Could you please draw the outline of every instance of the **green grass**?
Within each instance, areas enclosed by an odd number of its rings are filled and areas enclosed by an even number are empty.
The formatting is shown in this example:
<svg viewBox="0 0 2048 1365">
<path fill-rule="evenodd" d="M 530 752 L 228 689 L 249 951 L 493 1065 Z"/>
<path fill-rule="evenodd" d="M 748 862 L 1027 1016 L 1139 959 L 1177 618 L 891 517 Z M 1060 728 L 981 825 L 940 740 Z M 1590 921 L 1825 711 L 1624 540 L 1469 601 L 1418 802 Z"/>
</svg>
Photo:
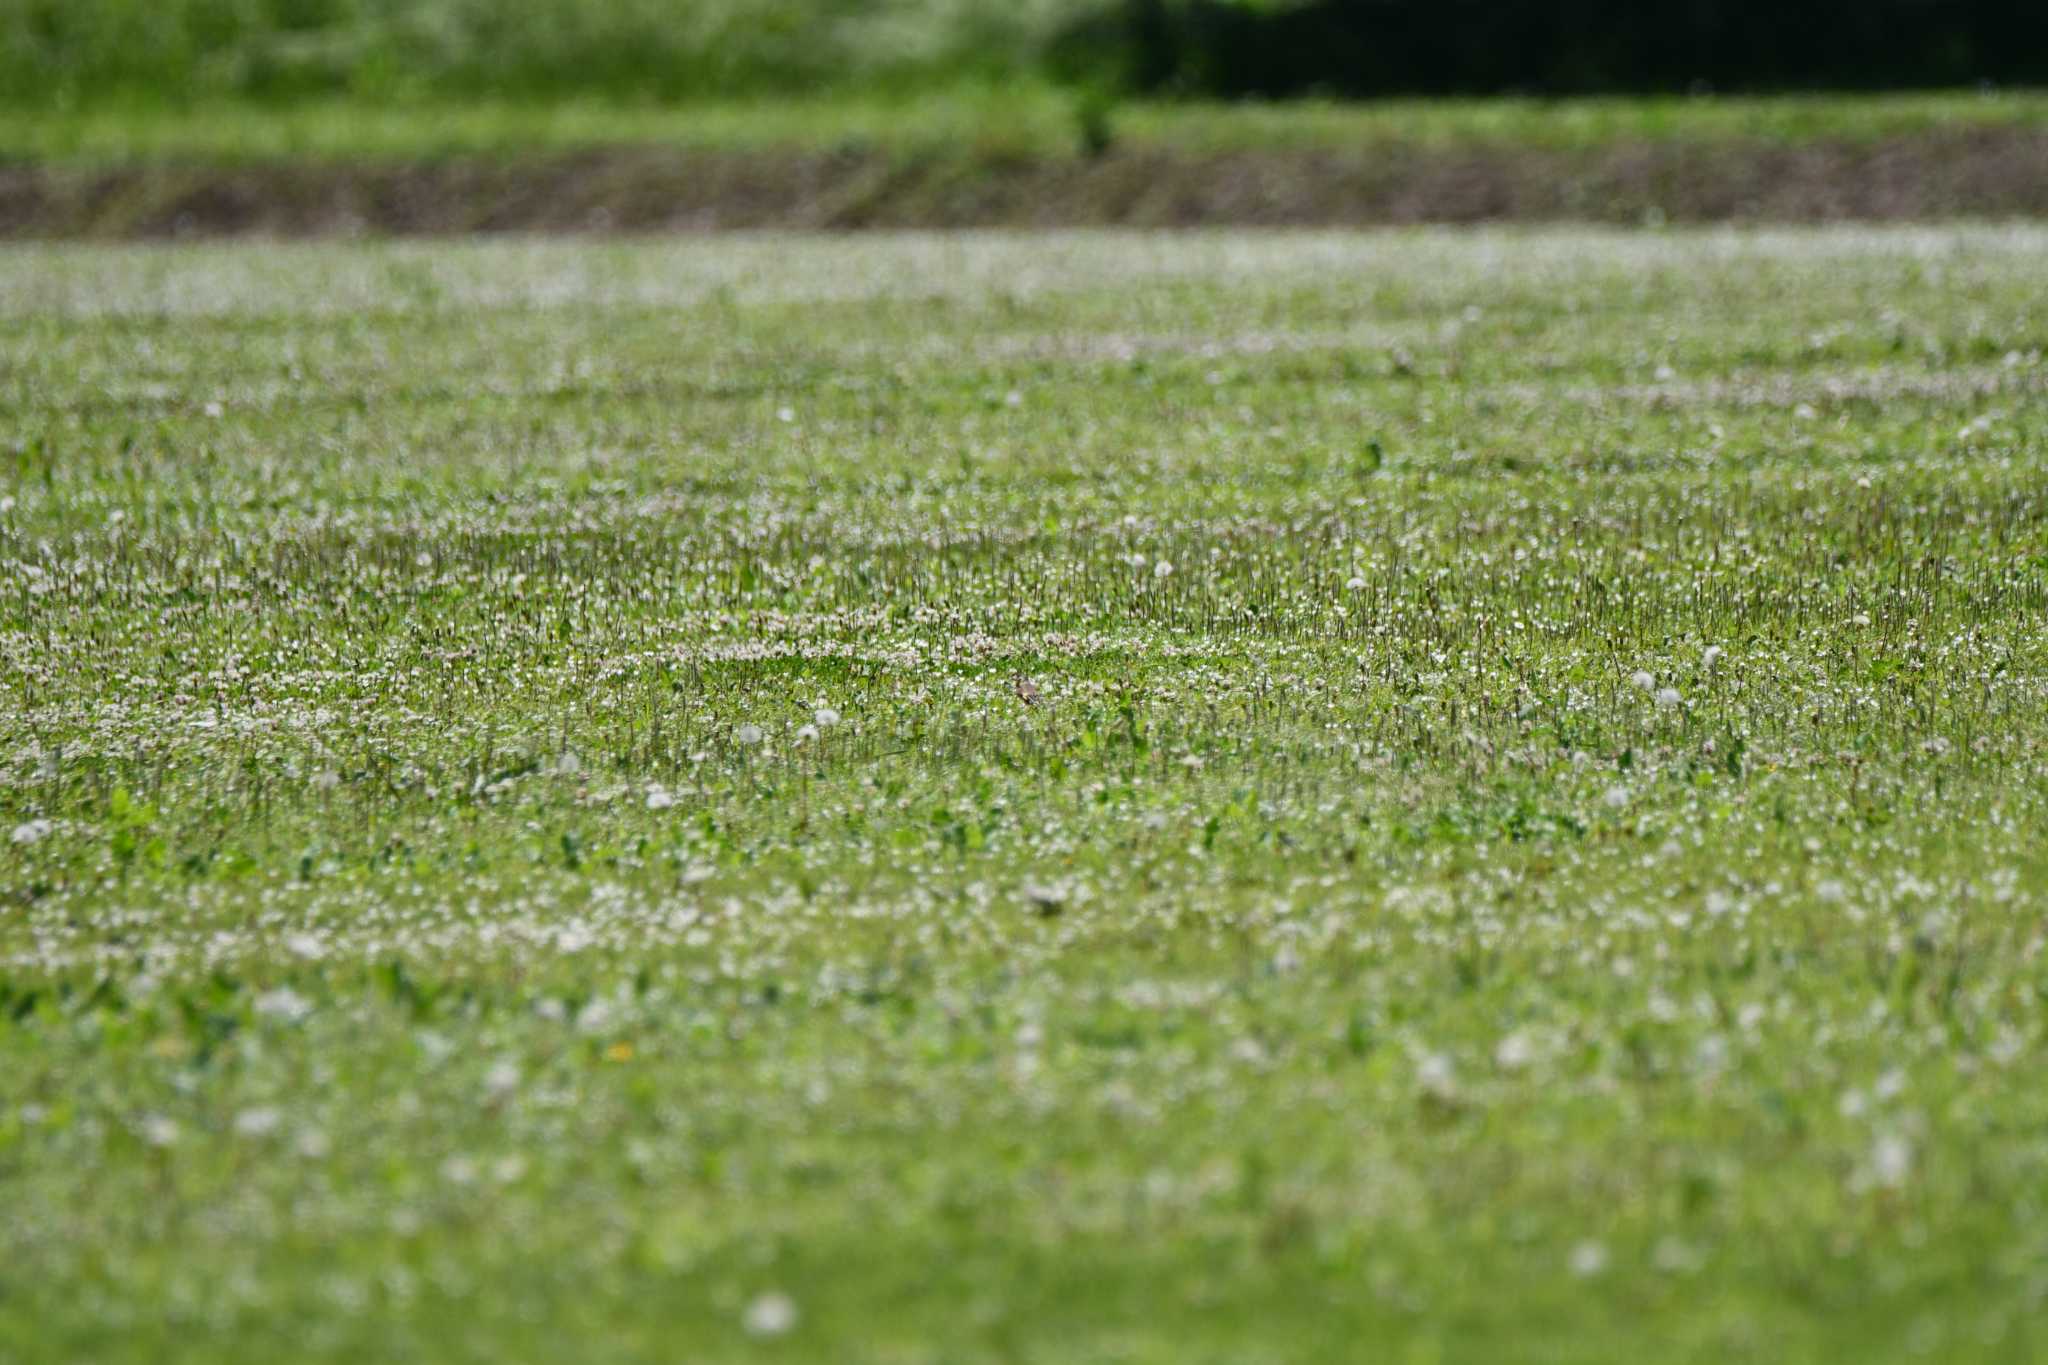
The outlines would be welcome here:
<svg viewBox="0 0 2048 1365">
<path fill-rule="evenodd" d="M 967 74 L 996 79 L 1037 71 L 1056 36 L 1095 0 L 1026 0 L 1001 6 L 946 0 L 525 0 L 512 5 L 493 0 L 0 0 L 0 101 L 31 108 L 125 97 L 169 104 L 229 96 L 284 101 L 349 94 L 373 103 L 428 94 L 472 98 L 511 94 L 544 99 L 591 94 L 673 99 L 840 89 L 922 88 Z"/>
<path fill-rule="evenodd" d="M 8 250 L 0 261 L 0 862 L 0 1356 L 25 1360 L 1728 1360 L 2037 1359 L 2043 1339 L 2048 673 L 2048 233 L 1945 227 L 1906 231 L 756 238 L 648 244 Z"/>
<path fill-rule="evenodd" d="M 1073 93 L 1026 81 L 995 88 L 970 84 L 896 95 L 859 94 L 638 105 L 573 99 L 464 102 L 321 99 L 278 105 L 216 100 L 181 106 L 101 100 L 63 109 L 0 108 L 0 160 L 94 166 L 171 162 L 408 161 L 467 155 L 502 157 L 645 146 L 787 151 L 849 148 L 1071 156 L 1082 150 L 1082 102 Z M 1447 149 L 1494 146 L 1587 151 L 1636 143 L 1720 141 L 1750 144 L 1857 143 L 1939 132 L 2048 128 L 2048 94 L 2031 91 L 1765 97 L 1392 100 L 1367 103 L 1210 104 L 1130 102 L 1107 108 L 1107 127 L 1120 145 L 1209 152 L 1400 145 Z"/>
</svg>

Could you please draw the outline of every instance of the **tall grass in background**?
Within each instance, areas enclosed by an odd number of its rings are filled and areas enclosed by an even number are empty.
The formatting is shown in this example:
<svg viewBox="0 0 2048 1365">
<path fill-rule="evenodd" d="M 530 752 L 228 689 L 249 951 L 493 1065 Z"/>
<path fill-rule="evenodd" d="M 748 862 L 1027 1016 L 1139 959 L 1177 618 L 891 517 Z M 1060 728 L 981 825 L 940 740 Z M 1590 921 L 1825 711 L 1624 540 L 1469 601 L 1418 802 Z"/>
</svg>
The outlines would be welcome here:
<svg viewBox="0 0 2048 1365">
<path fill-rule="evenodd" d="M 869 90 L 1000 79 L 1031 69 L 1052 37 L 1090 7 L 1089 0 L 805 0 L 274 0 L 0 0 L 0 103 L 52 106 L 114 100 L 295 99 L 319 95 L 460 98 L 480 95 L 662 100 L 856 86 Z"/>
</svg>

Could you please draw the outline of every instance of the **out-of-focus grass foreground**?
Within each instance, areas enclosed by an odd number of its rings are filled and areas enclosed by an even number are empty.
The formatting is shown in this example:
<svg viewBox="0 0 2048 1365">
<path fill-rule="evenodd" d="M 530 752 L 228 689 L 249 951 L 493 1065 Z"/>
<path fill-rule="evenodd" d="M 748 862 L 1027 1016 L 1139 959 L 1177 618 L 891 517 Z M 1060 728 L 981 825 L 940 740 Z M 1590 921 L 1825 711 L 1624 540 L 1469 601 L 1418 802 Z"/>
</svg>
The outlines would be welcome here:
<svg viewBox="0 0 2048 1365">
<path fill-rule="evenodd" d="M 2048 363 L 2048 98 L 1973 82 L 2024 78 L 2026 16 L 1986 7 L 1911 58 L 1845 19 L 1831 56 L 1784 28 L 1773 69 L 1695 34 L 1711 98 L 1670 83 L 1668 33 L 1638 23 L 1593 54 L 1508 26 L 1395 80 L 1350 48 L 1414 7 L 1197 3 L 722 7 L 0 0 L 0 457 L 0 1361 L 1725 1361 L 2036 1360 L 2048 1351 Z"/>
</svg>

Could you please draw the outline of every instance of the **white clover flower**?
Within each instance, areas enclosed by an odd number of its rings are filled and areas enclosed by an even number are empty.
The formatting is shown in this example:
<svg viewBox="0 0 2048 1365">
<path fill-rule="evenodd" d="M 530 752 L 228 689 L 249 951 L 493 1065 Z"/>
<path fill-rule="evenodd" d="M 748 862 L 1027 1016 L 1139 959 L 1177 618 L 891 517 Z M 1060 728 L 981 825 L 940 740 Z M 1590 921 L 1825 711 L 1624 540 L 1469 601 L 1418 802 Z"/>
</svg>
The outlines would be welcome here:
<svg viewBox="0 0 2048 1365">
<path fill-rule="evenodd" d="M 511 1061 L 500 1061 L 492 1066 L 483 1077 L 485 1089 L 494 1097 L 501 1098 L 516 1090 L 522 1079 L 520 1069 Z"/>
<path fill-rule="evenodd" d="M 251 1138 L 265 1137 L 273 1133 L 280 1125 L 282 1116 L 279 1110 L 273 1107 L 259 1107 L 242 1110 L 236 1117 L 233 1125 L 235 1133 L 239 1136 Z"/>
<path fill-rule="evenodd" d="M 1608 1263 L 1607 1249 L 1599 1242 L 1588 1240 L 1579 1243 L 1572 1249 L 1568 1263 L 1572 1274 L 1580 1278 L 1591 1278 L 1604 1272 Z"/>
<path fill-rule="evenodd" d="M 1870 1175 L 1875 1184 L 1887 1189 L 1897 1189 L 1903 1187 L 1911 1173 L 1914 1155 L 1912 1147 L 1908 1140 L 1898 1134 L 1885 1134 L 1879 1136 L 1873 1144 L 1870 1159 Z"/>
<path fill-rule="evenodd" d="M 257 1017 L 277 1020 L 288 1023 L 301 1021 L 313 1011 L 311 1003 L 287 987 L 281 987 L 259 995 L 252 1004 Z"/>
<path fill-rule="evenodd" d="M 37 843 L 52 833 L 54 827 L 52 821 L 41 818 L 30 820 L 16 826 L 11 833 L 11 842 L 17 846 L 28 846 Z"/>
<path fill-rule="evenodd" d="M 1522 1069 L 1536 1060 L 1537 1050 L 1533 1041 L 1526 1033 L 1518 1031 L 1504 1036 L 1496 1046 L 1494 1057 L 1496 1065 L 1502 1070 L 1513 1071 Z"/>
<path fill-rule="evenodd" d="M 746 1308 L 743 1320 L 744 1329 L 750 1335 L 758 1337 L 772 1337 L 784 1335 L 795 1327 L 798 1317 L 798 1310 L 793 1300 L 785 1294 L 778 1292 L 766 1292 L 754 1298 Z"/>
</svg>

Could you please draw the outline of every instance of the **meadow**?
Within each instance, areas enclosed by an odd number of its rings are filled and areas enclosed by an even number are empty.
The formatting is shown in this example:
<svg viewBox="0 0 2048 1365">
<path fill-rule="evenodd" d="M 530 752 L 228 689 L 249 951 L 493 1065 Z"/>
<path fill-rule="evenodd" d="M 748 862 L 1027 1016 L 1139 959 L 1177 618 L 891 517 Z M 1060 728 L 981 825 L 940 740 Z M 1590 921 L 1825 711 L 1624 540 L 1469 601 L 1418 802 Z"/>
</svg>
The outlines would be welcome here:
<svg viewBox="0 0 2048 1365">
<path fill-rule="evenodd" d="M 2048 230 L 2027 225 L 1763 230 L 769 236 L 657 241 L 8 248 L 0 281 L 0 1360 L 1684 1361 L 2031 1360 L 2048 1351 L 2048 962 Z"/>
</svg>

